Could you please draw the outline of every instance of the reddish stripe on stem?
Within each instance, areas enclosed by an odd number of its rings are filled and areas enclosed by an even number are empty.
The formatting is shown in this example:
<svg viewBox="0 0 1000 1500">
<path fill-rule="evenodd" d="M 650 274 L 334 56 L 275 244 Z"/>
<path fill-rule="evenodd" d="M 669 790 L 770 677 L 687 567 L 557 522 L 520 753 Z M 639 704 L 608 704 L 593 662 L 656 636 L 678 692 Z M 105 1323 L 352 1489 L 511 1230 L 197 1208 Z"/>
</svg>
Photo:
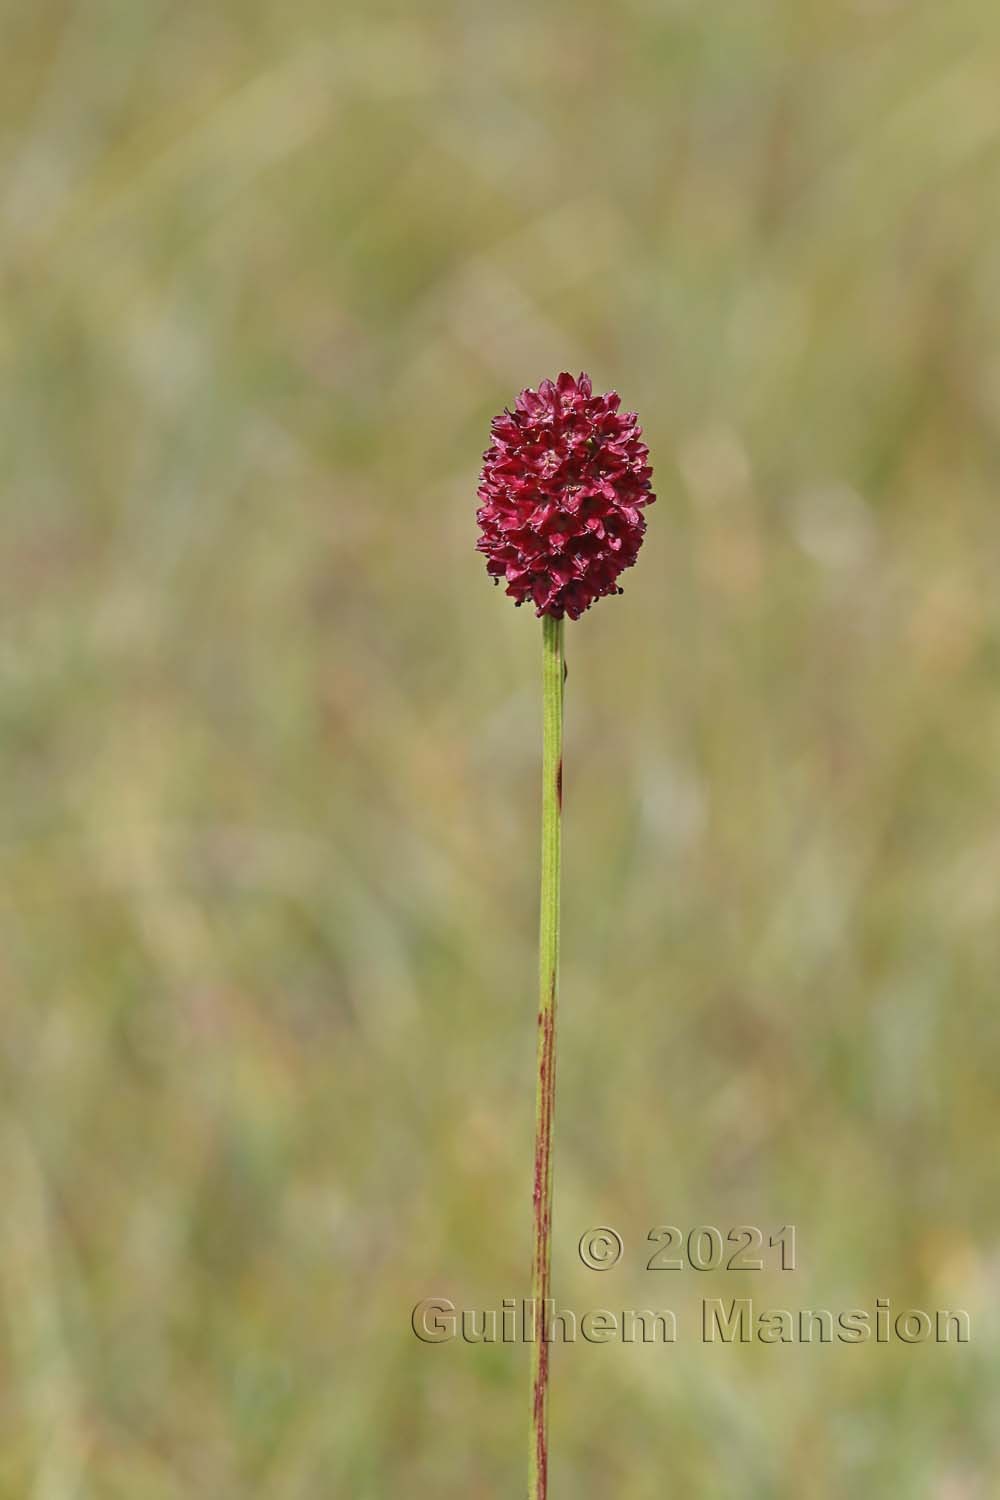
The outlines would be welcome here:
<svg viewBox="0 0 1000 1500">
<path fill-rule="evenodd" d="M 533 1283 L 535 1302 L 535 1334 L 540 1341 L 533 1395 L 538 1500 L 544 1500 L 547 1493 L 548 1446 L 547 1423 L 549 1352 L 546 1304 L 550 1296 L 551 1264 L 551 1162 L 555 1091 L 555 1009 L 556 977 L 553 973 L 551 980 L 549 1005 L 538 1012 L 539 1037 L 538 1063 L 539 1111 L 535 1150 L 533 1203 L 534 1209 L 534 1252 Z"/>
</svg>

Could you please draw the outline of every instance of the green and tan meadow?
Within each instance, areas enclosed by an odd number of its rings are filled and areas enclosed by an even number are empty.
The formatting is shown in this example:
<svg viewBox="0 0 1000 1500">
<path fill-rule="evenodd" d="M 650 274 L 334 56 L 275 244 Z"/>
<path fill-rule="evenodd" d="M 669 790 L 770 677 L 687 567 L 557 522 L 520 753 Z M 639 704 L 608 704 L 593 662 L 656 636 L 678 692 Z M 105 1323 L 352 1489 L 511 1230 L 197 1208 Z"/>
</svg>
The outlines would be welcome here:
<svg viewBox="0 0 1000 1500">
<path fill-rule="evenodd" d="M 491 416 L 529 382 L 583 368 L 641 412 L 659 497 L 626 591 L 569 626 L 554 1277 L 559 1300 L 574 1309 L 672 1307 L 688 1329 L 704 1296 L 752 1296 L 766 1306 L 966 1308 L 970 1344 L 570 1346 L 553 1351 L 552 1488 L 555 1499 L 986 1500 L 1000 1492 L 1000 1165 L 1000 114 L 997 103 L 1000 14 L 987 0 L 651 0 L 497 5 L 385 0 L 11 0 L 0 12 L 0 466 L 0 1500 L 507 1500 L 525 1489 L 528 1351 L 521 1345 L 420 1344 L 410 1309 L 431 1294 L 477 1309 L 528 1294 L 538 879 L 539 625 L 490 587 L 475 551 L 475 479 Z M 795 1272 L 646 1272 L 648 1231 L 659 1225 L 797 1227 Z M 580 1263 L 579 1235 L 602 1224 L 623 1235 L 622 1263 L 601 1274 Z"/>
</svg>

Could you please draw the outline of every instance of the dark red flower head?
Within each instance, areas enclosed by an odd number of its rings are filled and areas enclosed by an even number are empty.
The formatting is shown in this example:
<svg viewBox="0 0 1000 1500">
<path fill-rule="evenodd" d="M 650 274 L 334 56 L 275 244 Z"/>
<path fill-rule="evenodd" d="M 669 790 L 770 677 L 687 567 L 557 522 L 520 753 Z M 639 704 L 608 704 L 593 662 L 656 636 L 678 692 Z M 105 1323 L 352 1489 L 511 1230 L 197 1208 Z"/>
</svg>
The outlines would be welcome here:
<svg viewBox="0 0 1000 1500">
<path fill-rule="evenodd" d="M 621 572 L 635 562 L 646 527 L 640 508 L 654 501 L 648 455 L 635 414 L 619 412 L 620 399 L 616 392 L 594 397 L 590 377 L 561 374 L 555 383 L 549 380 L 521 392 L 513 411 L 505 410 L 491 425 L 492 444 L 485 454 L 478 492 L 480 536 L 476 548 L 487 557 L 487 571 L 495 580 L 506 579 L 506 591 L 519 605 L 530 599 L 539 615 L 578 618 L 598 597 L 621 592 L 616 583 Z"/>
</svg>

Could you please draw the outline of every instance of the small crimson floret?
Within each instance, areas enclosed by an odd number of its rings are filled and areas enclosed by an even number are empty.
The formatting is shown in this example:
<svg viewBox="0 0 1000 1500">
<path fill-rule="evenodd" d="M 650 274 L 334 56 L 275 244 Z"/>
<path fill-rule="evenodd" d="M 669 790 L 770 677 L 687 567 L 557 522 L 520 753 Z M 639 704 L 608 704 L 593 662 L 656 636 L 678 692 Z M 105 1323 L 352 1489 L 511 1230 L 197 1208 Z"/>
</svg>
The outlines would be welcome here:
<svg viewBox="0 0 1000 1500">
<path fill-rule="evenodd" d="M 506 591 L 519 605 L 531 600 L 538 616 L 578 618 L 599 597 L 622 592 L 616 580 L 624 569 L 634 564 L 647 526 L 640 509 L 653 502 L 648 451 L 635 413 L 622 413 L 617 392 L 594 397 L 590 376 L 561 373 L 556 381 L 546 380 L 521 392 L 514 407 L 494 419 L 478 488 L 479 551 L 486 555 L 489 576 L 506 581 Z"/>
</svg>

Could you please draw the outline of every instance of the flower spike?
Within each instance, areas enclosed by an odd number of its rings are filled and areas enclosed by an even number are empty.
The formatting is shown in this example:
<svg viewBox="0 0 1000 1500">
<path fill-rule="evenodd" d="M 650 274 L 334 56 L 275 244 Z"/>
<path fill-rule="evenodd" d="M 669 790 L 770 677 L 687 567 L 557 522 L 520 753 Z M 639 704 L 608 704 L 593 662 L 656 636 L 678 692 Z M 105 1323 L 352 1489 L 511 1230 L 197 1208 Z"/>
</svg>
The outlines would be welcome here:
<svg viewBox="0 0 1000 1500">
<path fill-rule="evenodd" d="M 594 397 L 590 377 L 583 372 L 577 379 L 565 372 L 521 393 L 514 406 L 494 419 L 479 483 L 477 518 L 481 532 L 476 548 L 486 556 L 489 575 L 506 581 L 506 592 L 519 605 L 531 601 L 538 616 L 577 618 L 599 597 L 619 593 L 618 576 L 635 562 L 646 529 L 641 509 L 654 501 L 647 448 L 635 413 L 622 413 L 617 392 Z"/>
</svg>

